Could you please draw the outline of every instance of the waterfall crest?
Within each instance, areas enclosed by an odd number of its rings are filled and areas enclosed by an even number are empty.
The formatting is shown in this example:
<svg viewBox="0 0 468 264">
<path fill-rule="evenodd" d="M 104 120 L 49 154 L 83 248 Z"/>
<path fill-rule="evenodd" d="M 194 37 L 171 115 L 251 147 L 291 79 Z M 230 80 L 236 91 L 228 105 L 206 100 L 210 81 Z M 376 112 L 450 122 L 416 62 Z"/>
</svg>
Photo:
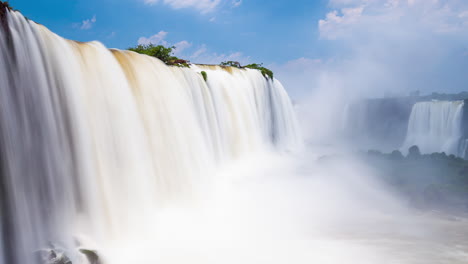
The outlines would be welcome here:
<svg viewBox="0 0 468 264">
<path fill-rule="evenodd" d="M 464 101 L 432 101 L 430 102 L 420 102 L 415 104 L 412 109 L 408 126 L 407 135 L 404 143 L 402 149 L 406 150 L 413 145 L 417 145 L 422 153 L 444 152 L 462 157 L 462 153 L 459 153 L 459 147 L 462 134 L 462 120 Z"/>
<path fill-rule="evenodd" d="M 31 254 L 45 248 L 75 248 L 89 237 L 96 243 L 136 237 L 145 237 L 146 227 L 152 225 L 154 217 L 153 211 L 170 203 L 184 203 L 193 199 L 219 165 L 252 152 L 264 150 L 290 150 L 300 146 L 301 141 L 290 99 L 279 81 L 265 78 L 259 71 L 253 70 L 201 65 L 193 65 L 189 68 L 168 67 L 157 59 L 129 51 L 109 50 L 97 42 L 81 43 L 63 39 L 42 26 L 25 19 L 20 13 L 8 11 L 1 17 L 4 22 L 0 30 L 0 158 L 1 182 L 0 198 L 1 222 L 0 264 L 41 263 L 39 254 Z M 68 253 L 68 257 L 78 263 L 79 255 Z M 208 72 L 208 81 L 202 78 L 201 71 Z M 74 234 L 84 234 L 76 239 Z"/>
</svg>

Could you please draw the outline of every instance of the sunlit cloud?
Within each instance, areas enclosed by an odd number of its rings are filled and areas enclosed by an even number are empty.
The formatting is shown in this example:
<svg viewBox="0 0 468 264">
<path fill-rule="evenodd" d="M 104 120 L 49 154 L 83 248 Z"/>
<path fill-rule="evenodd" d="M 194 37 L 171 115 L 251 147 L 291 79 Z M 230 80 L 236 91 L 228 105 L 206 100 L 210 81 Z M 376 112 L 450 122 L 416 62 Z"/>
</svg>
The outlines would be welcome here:
<svg viewBox="0 0 468 264">
<path fill-rule="evenodd" d="M 138 44 L 143 45 L 147 45 L 151 44 L 158 45 L 167 45 L 167 43 L 165 40 L 165 39 L 169 32 L 161 31 L 156 34 L 149 37 L 140 37 L 138 40 Z"/>
</svg>

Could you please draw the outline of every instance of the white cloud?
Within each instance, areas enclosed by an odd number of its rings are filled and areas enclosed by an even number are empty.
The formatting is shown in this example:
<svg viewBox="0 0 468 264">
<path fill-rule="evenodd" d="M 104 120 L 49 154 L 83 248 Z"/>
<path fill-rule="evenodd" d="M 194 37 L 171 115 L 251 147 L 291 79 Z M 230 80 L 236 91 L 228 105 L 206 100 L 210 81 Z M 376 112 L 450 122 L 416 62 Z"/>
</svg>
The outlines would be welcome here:
<svg viewBox="0 0 468 264">
<path fill-rule="evenodd" d="M 330 6 L 337 8 L 327 14 L 325 18 L 319 21 L 319 28 L 321 37 L 325 39 L 334 39 L 348 37 L 358 30 L 368 27 L 385 27 L 399 25 L 404 32 L 408 28 L 420 27 L 429 28 L 435 33 L 448 33 L 459 32 L 468 30 L 468 1 L 462 0 L 330 0 Z"/>
<path fill-rule="evenodd" d="M 141 45 L 147 45 L 151 44 L 156 45 L 162 45 L 167 46 L 171 45 L 170 43 L 166 41 L 166 37 L 167 37 L 169 33 L 165 31 L 161 31 L 156 34 L 149 37 L 140 37 L 138 40 L 138 44 Z M 191 47 L 192 47 L 192 43 L 189 42 L 185 40 L 182 40 L 172 45 L 173 46 L 175 47 L 174 52 L 174 54 L 178 56 L 182 54 L 187 49 Z"/>
<path fill-rule="evenodd" d="M 353 5 L 355 5 L 353 6 L 366 4 L 373 1 L 374 0 L 330 0 L 328 4 L 332 7 L 338 7 L 349 6 Z"/>
<path fill-rule="evenodd" d="M 118 34 L 114 31 L 110 33 L 107 37 L 108 38 L 113 38 Z"/>
<path fill-rule="evenodd" d="M 319 21 L 319 27 L 320 33 L 322 38 L 331 39 L 335 39 L 345 34 L 347 30 L 348 26 L 352 25 L 357 23 L 362 15 L 364 7 L 358 7 L 354 8 L 344 8 L 341 10 L 341 14 L 335 10 L 327 14 L 325 19 Z"/>
<path fill-rule="evenodd" d="M 190 57 L 195 59 L 201 57 L 199 56 L 207 52 L 207 48 L 206 45 L 203 45 L 197 49 Z"/>
<path fill-rule="evenodd" d="M 335 43 L 330 51 L 334 57 L 333 62 L 327 62 L 319 72 L 321 76 L 333 76 L 340 79 L 339 90 L 348 97 L 354 94 L 369 96 L 380 96 L 387 92 L 406 94 L 410 91 L 419 90 L 425 94 L 436 91 L 455 92 L 465 89 L 468 82 L 466 71 L 468 64 L 463 54 L 468 46 L 468 1 L 464 0 L 329 0 L 330 9 L 318 23 L 318 27 L 321 39 L 331 40 Z M 304 74 L 295 78 L 308 85 L 311 74 Z M 300 65 L 300 61 L 287 63 L 291 65 Z M 312 71 L 318 69 L 312 65 L 307 67 Z M 296 82 L 299 88 L 301 82 Z"/>
<path fill-rule="evenodd" d="M 242 3 L 244 1 L 240 0 L 232 0 L 232 6 L 235 7 L 239 7 Z"/>
<path fill-rule="evenodd" d="M 436 92 L 454 93 L 466 90 L 468 79 L 466 72 L 468 68 L 467 52 L 468 44 L 468 1 L 464 0 L 329 0 L 328 5 L 329 9 L 317 23 L 322 41 L 322 45 L 333 44 L 327 46 L 327 54 L 334 54 L 319 61 L 309 58 L 301 58 L 272 66 L 275 76 L 282 81 L 292 98 L 299 101 L 298 111 L 303 114 L 305 124 L 312 124 L 312 134 L 322 136 L 334 136 L 342 122 L 343 107 L 353 99 L 373 97 L 380 97 L 387 93 L 405 95 L 412 91 L 418 90 L 425 94 Z"/>
<path fill-rule="evenodd" d="M 302 57 L 297 59 L 289 61 L 284 65 L 284 68 L 289 70 L 300 71 L 301 69 L 315 67 L 322 64 L 322 60 L 318 59 L 313 59 Z"/>
<path fill-rule="evenodd" d="M 218 7 L 221 2 L 221 0 L 145 0 L 145 3 L 149 5 L 153 5 L 158 3 L 160 2 L 164 4 L 169 6 L 174 9 L 191 8 L 193 8 L 202 13 L 208 13 L 213 11 Z"/>
<path fill-rule="evenodd" d="M 167 43 L 165 40 L 165 39 L 169 32 L 161 31 L 156 34 L 148 38 L 144 37 L 140 37 L 138 40 L 138 44 L 143 45 L 147 45 L 151 44 L 158 45 L 167 45 Z"/>
<path fill-rule="evenodd" d="M 97 20 L 96 19 L 96 15 L 95 15 L 90 19 L 84 20 L 80 25 L 80 29 L 84 30 L 88 30 L 88 29 L 92 28 L 92 27 Z"/>
<path fill-rule="evenodd" d="M 462 19 L 467 18 L 468 18 L 468 10 L 466 11 L 464 11 L 458 14 L 458 17 Z"/>
<path fill-rule="evenodd" d="M 185 50 L 191 47 L 192 45 L 193 44 L 185 40 L 179 42 L 175 44 L 174 45 L 175 48 L 174 53 L 177 57 L 178 56 L 182 54 L 183 54 L 184 50 Z"/>
<path fill-rule="evenodd" d="M 468 77 L 466 71 L 468 64 L 466 57 L 468 45 L 468 1 L 464 0 L 329 0 L 328 5 L 329 9 L 317 23 L 321 39 L 333 42 L 328 51 L 333 56 L 315 60 L 311 58 L 301 58 L 272 66 L 273 71 L 294 97 L 300 98 L 316 89 L 336 89 L 338 94 L 351 98 L 355 96 L 381 96 L 386 92 L 406 94 L 410 91 L 419 90 L 423 93 L 440 92 L 458 92 L 466 88 Z"/>
<path fill-rule="evenodd" d="M 191 61 L 195 63 L 212 64 L 218 64 L 224 61 L 235 61 L 239 62 L 243 65 L 250 63 L 250 57 L 246 56 L 241 52 L 232 52 L 225 54 L 219 54 L 215 52 L 210 52 L 207 47 L 207 46 L 203 44 L 197 49 L 189 56 Z"/>
</svg>

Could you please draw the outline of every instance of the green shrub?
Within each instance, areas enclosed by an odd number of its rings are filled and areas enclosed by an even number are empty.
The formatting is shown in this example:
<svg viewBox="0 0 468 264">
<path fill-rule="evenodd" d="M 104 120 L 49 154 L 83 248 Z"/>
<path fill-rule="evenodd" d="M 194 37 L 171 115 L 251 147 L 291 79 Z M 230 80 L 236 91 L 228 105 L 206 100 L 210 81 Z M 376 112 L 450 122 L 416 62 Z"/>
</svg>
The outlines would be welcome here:
<svg viewBox="0 0 468 264">
<path fill-rule="evenodd" d="M 203 78 L 205 81 L 206 82 L 208 78 L 207 73 L 205 71 L 201 71 L 201 76 L 202 74 Z"/>
<path fill-rule="evenodd" d="M 159 59 L 166 64 L 172 66 L 185 67 L 189 67 L 189 61 L 184 60 L 177 57 L 173 56 L 173 52 L 175 48 L 174 46 L 168 47 L 161 45 L 155 45 L 151 44 L 147 45 L 141 45 L 141 44 L 135 47 L 128 48 L 128 50 L 158 58 Z"/>
<path fill-rule="evenodd" d="M 239 62 L 233 61 L 225 61 L 220 63 L 220 66 L 227 66 L 239 68 L 246 68 L 259 70 L 262 74 L 264 76 L 267 78 L 273 79 L 273 73 L 271 70 L 264 67 L 263 68 L 263 63 L 258 64 L 256 63 L 250 64 L 245 66 L 241 66 Z"/>
<path fill-rule="evenodd" d="M 0 6 L 2 9 L 5 8 L 12 11 L 19 11 L 15 9 L 12 7 L 11 7 L 8 1 L 0 1 Z"/>
<path fill-rule="evenodd" d="M 244 66 L 245 68 L 256 69 L 261 71 L 262 75 L 266 77 L 267 78 L 273 79 L 273 72 L 270 70 L 264 67 L 263 68 L 263 63 L 259 64 L 254 63 L 252 64 L 251 64 Z"/>
<path fill-rule="evenodd" d="M 242 68 L 241 64 L 239 62 L 233 61 L 225 61 L 223 62 L 222 63 L 221 61 L 220 66 L 227 66 L 239 68 Z"/>
<path fill-rule="evenodd" d="M 0 1 L 0 17 L 2 20 L 5 15 L 5 12 L 7 8 L 9 11 L 20 12 L 19 10 L 12 7 L 8 1 Z M 23 14 L 21 14 L 26 20 L 30 21 L 30 19 Z"/>
</svg>

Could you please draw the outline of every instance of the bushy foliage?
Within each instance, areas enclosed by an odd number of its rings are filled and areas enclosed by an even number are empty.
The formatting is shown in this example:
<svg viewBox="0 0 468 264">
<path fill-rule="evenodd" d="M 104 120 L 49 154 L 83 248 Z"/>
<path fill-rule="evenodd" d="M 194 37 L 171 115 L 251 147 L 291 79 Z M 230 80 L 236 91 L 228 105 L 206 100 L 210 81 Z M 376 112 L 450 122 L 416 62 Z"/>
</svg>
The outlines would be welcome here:
<svg viewBox="0 0 468 264">
<path fill-rule="evenodd" d="M 154 44 L 142 45 L 141 44 L 135 47 L 128 48 L 128 50 L 154 57 L 159 59 L 166 64 L 172 66 L 189 67 L 189 61 L 184 60 L 177 57 L 173 55 L 173 51 L 175 50 L 175 46 L 167 47 L 160 45 L 152 45 Z"/>
<path fill-rule="evenodd" d="M 0 1 L 0 9 L 3 9 L 0 12 L 4 12 L 6 9 L 10 11 L 20 12 L 19 10 L 12 7 L 8 1 Z M 31 20 L 23 14 L 21 15 L 27 20 Z"/>
<path fill-rule="evenodd" d="M 8 20 L 6 16 L 8 10 L 13 10 L 11 6 L 9 5 L 8 1 L 2 2 L 4 1 L 0 1 L 0 25 L 7 33 L 8 31 Z M 12 36 L 7 35 L 7 39 L 11 40 L 10 37 Z"/>
<path fill-rule="evenodd" d="M 0 2 L 0 24 L 5 30 L 7 27 L 7 20 L 5 16 L 7 7 L 3 6 L 6 5 L 2 2 Z"/>
<path fill-rule="evenodd" d="M 261 71 L 262 75 L 268 78 L 273 79 L 273 72 L 271 70 L 264 67 L 263 68 L 263 63 L 259 64 L 254 63 L 252 64 L 246 65 L 245 68 L 256 69 Z"/>
<path fill-rule="evenodd" d="M 206 82 L 208 78 L 207 73 L 205 71 L 201 71 L 201 74 L 203 78 L 205 81 Z"/>
<path fill-rule="evenodd" d="M 273 73 L 271 70 L 264 67 L 263 68 L 263 63 L 258 64 L 256 63 L 251 64 L 244 66 L 240 66 L 242 65 L 238 62 L 234 61 L 225 61 L 220 63 L 220 66 L 227 66 L 239 68 L 246 68 L 258 70 L 262 73 L 262 75 L 266 77 L 267 78 L 273 79 Z"/>
<path fill-rule="evenodd" d="M 8 1 L 0 1 L 0 7 L 3 9 L 4 8 L 14 11 L 19 11 L 14 9 L 10 6 L 10 5 Z"/>
<path fill-rule="evenodd" d="M 221 66 L 227 66 L 239 68 L 242 68 L 241 64 L 239 62 L 235 61 L 223 61 L 225 62 L 221 62 L 220 65 Z"/>
</svg>

